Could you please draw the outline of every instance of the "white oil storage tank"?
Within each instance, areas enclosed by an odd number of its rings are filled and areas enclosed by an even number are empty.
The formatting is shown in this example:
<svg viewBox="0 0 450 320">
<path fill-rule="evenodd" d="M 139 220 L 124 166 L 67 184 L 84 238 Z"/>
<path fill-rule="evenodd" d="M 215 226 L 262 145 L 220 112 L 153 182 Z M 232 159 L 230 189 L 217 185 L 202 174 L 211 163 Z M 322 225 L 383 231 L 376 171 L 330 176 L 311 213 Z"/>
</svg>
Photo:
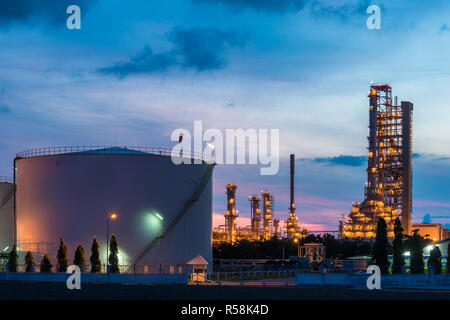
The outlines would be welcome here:
<svg viewBox="0 0 450 320">
<path fill-rule="evenodd" d="M 13 244 L 13 204 L 13 186 L 12 179 L 7 177 L 0 177 L 0 253 L 8 253 L 12 250 Z"/>
<path fill-rule="evenodd" d="M 60 237 L 64 238 L 68 251 L 69 264 L 72 263 L 76 247 L 80 244 L 84 247 L 86 263 L 89 264 L 90 250 L 94 234 L 100 244 L 101 260 L 105 264 L 107 235 L 116 234 L 119 247 L 119 261 L 121 265 L 182 265 L 199 254 L 211 264 L 212 260 L 211 238 L 212 220 L 212 172 L 214 166 L 203 161 L 199 164 L 173 164 L 170 149 L 134 147 L 58 147 L 26 151 L 17 154 L 17 236 L 18 248 L 22 255 L 29 250 L 40 258 L 46 253 L 55 262 Z M 114 213 L 116 218 L 108 218 Z"/>
</svg>

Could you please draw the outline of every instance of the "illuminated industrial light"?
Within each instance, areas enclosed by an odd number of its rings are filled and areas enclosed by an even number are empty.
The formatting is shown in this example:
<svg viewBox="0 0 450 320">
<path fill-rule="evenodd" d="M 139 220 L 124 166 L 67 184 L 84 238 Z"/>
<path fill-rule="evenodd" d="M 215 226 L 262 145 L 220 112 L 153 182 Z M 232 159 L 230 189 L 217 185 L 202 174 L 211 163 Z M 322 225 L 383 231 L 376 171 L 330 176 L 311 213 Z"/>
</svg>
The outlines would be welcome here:
<svg viewBox="0 0 450 320">
<path fill-rule="evenodd" d="M 426 249 L 431 251 L 433 248 L 433 247 L 434 246 L 430 245 L 426 247 Z"/>
<path fill-rule="evenodd" d="M 9 249 L 9 246 L 8 246 L 4 248 L 3 251 L 4 252 Z"/>
<path fill-rule="evenodd" d="M 162 216 L 158 213 L 155 213 L 155 214 L 162 222 L 164 220 Z"/>
<path fill-rule="evenodd" d="M 115 213 L 112 213 L 110 216 L 111 219 L 114 220 L 119 216 Z"/>
<path fill-rule="evenodd" d="M 403 254 L 406 256 L 410 256 L 410 252 L 408 251 Z"/>
</svg>

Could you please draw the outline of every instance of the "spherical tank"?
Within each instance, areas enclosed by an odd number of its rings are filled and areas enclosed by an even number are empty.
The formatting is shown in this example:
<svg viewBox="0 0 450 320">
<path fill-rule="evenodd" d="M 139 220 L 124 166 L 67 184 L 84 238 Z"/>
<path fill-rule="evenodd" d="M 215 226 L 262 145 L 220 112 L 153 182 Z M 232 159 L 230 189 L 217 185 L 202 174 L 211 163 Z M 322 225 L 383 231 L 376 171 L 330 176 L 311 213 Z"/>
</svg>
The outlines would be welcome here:
<svg viewBox="0 0 450 320">
<path fill-rule="evenodd" d="M 64 238 L 67 248 L 69 264 L 73 262 L 74 251 L 79 244 L 83 245 L 87 265 L 91 254 L 91 246 L 94 235 L 100 244 L 101 260 L 105 263 L 107 238 L 115 233 L 118 243 L 120 264 L 155 265 L 181 265 L 199 254 L 212 263 L 211 237 L 212 219 L 212 166 L 202 161 L 201 164 L 174 164 L 167 149 L 113 147 L 109 148 L 72 147 L 33 150 L 18 154 L 17 169 L 17 214 L 18 248 L 23 253 L 29 250 L 40 257 L 46 254 L 55 262 L 60 238 Z"/>
</svg>

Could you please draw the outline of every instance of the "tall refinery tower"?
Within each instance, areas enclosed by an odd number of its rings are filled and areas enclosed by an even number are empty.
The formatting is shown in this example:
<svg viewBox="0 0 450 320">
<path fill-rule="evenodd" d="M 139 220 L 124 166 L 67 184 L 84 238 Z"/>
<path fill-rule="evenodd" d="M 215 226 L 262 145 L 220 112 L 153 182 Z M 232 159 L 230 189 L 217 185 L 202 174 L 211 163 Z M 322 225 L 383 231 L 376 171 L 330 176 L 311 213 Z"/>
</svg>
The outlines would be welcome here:
<svg viewBox="0 0 450 320">
<path fill-rule="evenodd" d="M 405 234 L 411 234 L 412 222 L 412 119 L 413 103 L 402 101 L 400 107 L 397 103 L 397 98 L 393 103 L 391 84 L 371 84 L 369 94 L 369 137 L 367 178 L 364 201 L 353 203 L 352 209 L 346 220 L 340 222 L 341 236 L 353 238 L 370 238 L 376 236 L 376 225 L 380 217 L 385 218 L 388 228 L 388 237 L 393 238 L 394 220 L 400 217 Z"/>
</svg>

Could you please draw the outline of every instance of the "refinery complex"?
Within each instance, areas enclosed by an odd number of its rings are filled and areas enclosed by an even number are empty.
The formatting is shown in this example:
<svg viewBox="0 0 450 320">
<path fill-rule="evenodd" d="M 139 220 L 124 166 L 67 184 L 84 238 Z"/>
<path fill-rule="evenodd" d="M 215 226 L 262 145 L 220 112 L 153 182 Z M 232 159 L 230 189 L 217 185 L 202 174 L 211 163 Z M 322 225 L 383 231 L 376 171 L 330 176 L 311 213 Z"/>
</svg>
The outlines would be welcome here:
<svg viewBox="0 0 450 320">
<path fill-rule="evenodd" d="M 38 259 L 45 254 L 56 256 L 59 238 L 63 236 L 69 249 L 73 250 L 80 244 L 87 248 L 95 235 L 102 247 L 101 258 L 106 261 L 105 217 L 112 212 L 117 213 L 121 223 L 111 224 L 111 231 L 120 235 L 121 244 L 120 259 L 123 265 L 150 264 L 181 265 L 198 256 L 208 263 L 212 263 L 212 243 L 234 243 L 241 240 L 263 241 L 275 238 L 286 238 L 297 241 L 310 233 L 325 233 L 325 231 L 304 229 L 299 218 L 309 213 L 296 211 L 295 198 L 295 154 L 290 154 L 290 203 L 283 221 L 274 212 L 275 195 L 269 190 L 261 190 L 259 194 L 248 194 L 251 216 L 251 225 L 238 227 L 239 211 L 236 202 L 238 183 L 230 182 L 225 187 L 227 206 L 223 224 L 212 229 L 212 174 L 215 165 L 204 162 L 200 165 L 173 165 L 170 149 L 122 147 L 57 147 L 36 149 L 18 153 L 14 161 L 14 174 L 11 180 L 3 179 L 0 183 L 0 245 L 3 252 L 15 246 L 22 254 L 29 250 Z M 390 84 L 371 84 L 369 92 L 369 124 L 367 178 L 363 201 L 354 202 L 349 213 L 336 227 L 335 233 L 341 238 L 373 239 L 376 235 L 376 226 L 380 217 L 387 222 L 388 237 L 393 239 L 394 219 L 400 218 L 405 234 L 410 235 L 415 227 L 436 241 L 449 238 L 449 231 L 440 225 L 422 224 L 412 225 L 412 181 L 413 103 L 405 101 L 398 103 Z"/>
<path fill-rule="evenodd" d="M 411 235 L 413 228 L 420 230 L 423 235 L 432 234 L 432 240 L 437 241 L 450 237 L 450 231 L 437 224 L 412 224 L 412 194 L 413 136 L 413 103 L 406 101 L 398 102 L 397 97 L 392 95 L 392 86 L 388 84 L 375 84 L 371 83 L 368 96 L 369 100 L 369 125 L 368 148 L 367 180 L 364 190 L 364 200 L 353 203 L 349 214 L 339 221 L 336 232 L 340 238 L 350 238 L 371 239 L 375 238 L 378 219 L 383 218 L 387 224 L 388 237 L 394 239 L 394 222 L 397 217 L 401 220 L 403 230 L 405 234 Z M 217 242 L 234 242 L 242 239 L 253 240 L 264 240 L 284 235 L 289 239 L 297 239 L 305 236 L 312 231 L 302 228 L 296 213 L 294 193 L 295 155 L 290 154 L 290 202 L 288 217 L 281 228 L 279 219 L 273 216 L 273 206 L 274 196 L 267 190 L 261 192 L 261 197 L 250 195 L 251 225 L 244 227 L 237 227 L 236 191 L 237 187 L 234 183 L 229 183 L 226 188 L 227 200 L 227 210 L 225 214 L 225 224 L 213 229 L 213 240 Z M 314 231 L 314 233 L 326 233 L 319 231 Z"/>
</svg>

